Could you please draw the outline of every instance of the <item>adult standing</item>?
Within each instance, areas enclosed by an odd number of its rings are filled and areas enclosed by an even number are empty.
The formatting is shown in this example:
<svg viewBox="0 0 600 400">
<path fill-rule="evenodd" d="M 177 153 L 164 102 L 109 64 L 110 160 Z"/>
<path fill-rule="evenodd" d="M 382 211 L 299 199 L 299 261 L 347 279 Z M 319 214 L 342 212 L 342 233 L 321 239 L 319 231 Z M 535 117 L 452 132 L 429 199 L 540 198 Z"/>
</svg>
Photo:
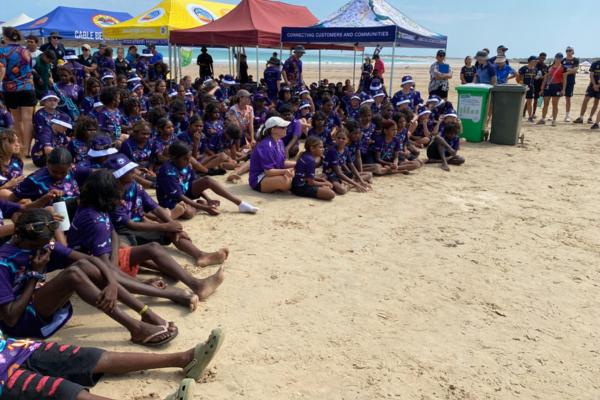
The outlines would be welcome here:
<svg viewBox="0 0 600 400">
<path fill-rule="evenodd" d="M 374 66 L 374 70 L 379 72 L 380 80 L 384 81 L 383 80 L 383 75 L 385 71 L 385 68 L 384 63 L 381 59 L 378 53 L 373 57 L 375 61 Z"/>
<path fill-rule="evenodd" d="M 502 56 L 502 57 L 506 57 L 505 53 L 508 51 L 508 47 L 507 49 L 504 45 L 500 45 L 497 49 L 497 56 L 492 57 L 488 60 L 492 65 L 495 64 L 497 57 Z M 508 65 L 510 65 L 508 60 L 507 58 L 505 64 Z M 488 54 L 489 56 L 489 52 L 488 50 Z M 486 50 L 488 49 L 483 49 Z"/>
<path fill-rule="evenodd" d="M 125 59 L 125 55 L 124 48 L 123 49 L 122 47 L 117 49 L 117 57 L 114 61 L 115 67 L 115 71 L 117 75 L 124 74 L 122 75 L 127 75 L 132 69 L 130 63 Z"/>
<path fill-rule="evenodd" d="M 265 81 L 268 93 L 268 98 L 272 101 L 276 101 L 279 92 L 281 87 L 281 83 L 282 77 L 281 72 L 279 68 L 281 63 L 277 57 L 271 57 L 267 62 L 267 67 L 264 72 L 263 76 Z"/>
<path fill-rule="evenodd" d="M 371 76 L 373 71 L 373 65 L 372 65 L 370 57 L 366 56 L 368 57 L 365 57 L 365 61 L 363 65 L 362 64 L 361 74 L 368 73 L 369 76 Z"/>
<path fill-rule="evenodd" d="M 294 176 L 294 162 L 286 160 L 285 155 L 285 147 L 282 138 L 286 136 L 287 132 L 286 128 L 290 123 L 279 117 L 270 117 L 259 130 L 258 138 L 257 139 L 258 143 L 254 150 L 250 161 L 249 178 L 249 184 L 253 190 L 264 193 L 271 193 L 278 191 L 289 192 L 291 188 L 292 180 Z"/>
<path fill-rule="evenodd" d="M 451 69 L 447 65 L 448 72 L 440 72 L 440 66 L 446 66 L 445 61 L 446 54 L 445 50 L 439 50 L 436 55 L 436 62 L 431 65 L 430 70 L 430 74 L 429 95 L 437 95 L 445 101 L 447 101 L 448 94 L 449 88 L 449 82 L 448 80 L 452 78 L 452 73 Z"/>
<path fill-rule="evenodd" d="M 303 73 L 301 57 L 306 53 L 304 46 L 298 45 L 295 49 L 293 55 L 285 61 L 283 68 L 283 73 L 282 75 L 286 83 L 290 84 L 290 86 L 298 90 L 302 87 L 303 79 Z"/>
<path fill-rule="evenodd" d="M 162 53 L 161 53 L 156 50 L 156 45 L 153 43 L 149 43 L 146 47 L 150 49 L 152 52 L 152 56 L 149 61 L 149 67 L 153 69 L 154 64 L 158 62 L 163 62 L 163 57 Z"/>
<path fill-rule="evenodd" d="M 475 57 L 476 63 L 476 79 L 475 83 L 482 84 L 487 84 L 496 85 L 497 81 L 496 75 L 496 71 L 494 66 L 488 62 L 489 57 L 487 52 L 483 50 L 478 51 Z"/>
<path fill-rule="evenodd" d="M 32 59 L 42 54 L 42 51 L 38 49 L 39 39 L 34 35 L 30 35 L 26 37 L 27 48 L 30 54 Z"/>
<path fill-rule="evenodd" d="M 494 66 L 496 71 L 497 83 L 502 84 L 507 83 L 511 79 L 515 78 L 515 74 L 516 72 L 513 68 L 506 64 L 507 60 L 504 56 L 497 56 L 495 62 Z"/>
<path fill-rule="evenodd" d="M 537 72 L 534 84 L 534 95 L 533 110 L 533 114 L 532 118 L 536 119 L 536 113 L 538 100 L 542 95 L 542 85 L 544 78 L 547 73 L 547 66 L 545 65 L 545 61 L 547 57 L 547 53 L 543 52 L 538 55 L 538 61 L 535 67 Z"/>
<path fill-rule="evenodd" d="M 34 84 L 36 92 L 36 96 L 38 100 L 41 100 L 43 93 L 49 89 L 49 86 L 54 84 L 54 83 L 51 77 L 52 63 L 55 58 L 55 54 L 52 50 L 47 50 L 39 56 L 33 59 Z"/>
<path fill-rule="evenodd" d="M 566 49 L 566 58 L 562 59 L 562 64 L 568 72 L 566 78 L 567 80 L 565 92 L 566 104 L 566 113 L 565 122 L 569 122 L 571 121 L 569 116 L 571 107 L 571 98 L 573 97 L 576 80 L 576 76 L 579 66 L 579 59 L 574 57 L 574 48 L 569 45 Z"/>
<path fill-rule="evenodd" d="M 204 82 L 205 78 L 209 76 L 213 77 L 214 75 L 213 64 L 213 60 L 211 55 L 207 53 L 207 48 L 202 46 L 201 50 L 201 54 L 197 58 L 197 64 L 199 67 L 199 72 L 202 82 Z"/>
<path fill-rule="evenodd" d="M 33 133 L 33 112 L 37 101 L 33 79 L 31 56 L 28 50 L 18 44 L 23 40 L 21 33 L 13 27 L 2 28 L 3 39 L 7 45 L 0 49 L 0 82 L 2 82 L 2 91 L 6 106 L 11 113 L 14 120 L 14 127 L 19 132 L 21 143 L 24 148 L 25 155 L 29 157 L 31 144 Z"/>
<path fill-rule="evenodd" d="M 248 81 L 248 69 L 247 58 L 246 54 L 240 54 L 240 72 L 239 77 L 238 77 L 241 84 L 241 85 L 245 85 Z"/>
<path fill-rule="evenodd" d="M 78 61 L 83 67 L 86 73 L 91 76 L 95 75 L 97 68 L 98 68 L 96 58 L 92 56 L 91 47 L 87 44 L 83 44 L 81 48 L 82 54 L 78 56 Z"/>
<path fill-rule="evenodd" d="M 568 72 L 566 68 L 561 64 L 564 57 L 562 53 L 557 53 L 554 59 L 554 63 L 550 66 L 542 84 L 543 90 L 544 102 L 542 115 L 542 119 L 536 124 L 545 124 L 545 119 L 551 99 L 552 101 L 552 126 L 557 126 L 556 120 L 558 113 L 558 105 L 560 98 L 565 95 L 567 82 L 566 76 Z"/>
<path fill-rule="evenodd" d="M 593 123 L 593 116 L 596 112 L 600 101 L 600 60 L 596 60 L 590 67 L 589 70 L 590 82 L 586 90 L 585 96 L 584 100 L 582 104 L 580 116 L 573 122 L 576 123 L 583 123 L 586 111 L 589 101 L 593 98 L 594 100 L 590 116 L 587 121 L 589 124 Z"/>
<path fill-rule="evenodd" d="M 52 50 L 55 54 L 55 59 L 53 62 L 53 66 L 52 75 L 54 82 L 59 80 L 57 73 L 57 66 L 59 61 L 62 60 L 64 61 L 65 49 L 63 45 L 59 42 L 62 38 L 57 31 L 51 31 L 50 35 L 48 38 L 48 43 L 43 44 L 39 49 L 43 52 L 47 50 Z"/>
<path fill-rule="evenodd" d="M 519 81 L 528 88 L 526 95 L 526 102 L 525 109 L 529 117 L 528 122 L 533 123 L 534 122 L 532 108 L 532 102 L 533 104 L 535 86 L 534 85 L 537 73 L 536 64 L 539 59 L 535 56 L 528 57 L 528 64 L 520 68 L 517 74 L 517 81 Z"/>
</svg>

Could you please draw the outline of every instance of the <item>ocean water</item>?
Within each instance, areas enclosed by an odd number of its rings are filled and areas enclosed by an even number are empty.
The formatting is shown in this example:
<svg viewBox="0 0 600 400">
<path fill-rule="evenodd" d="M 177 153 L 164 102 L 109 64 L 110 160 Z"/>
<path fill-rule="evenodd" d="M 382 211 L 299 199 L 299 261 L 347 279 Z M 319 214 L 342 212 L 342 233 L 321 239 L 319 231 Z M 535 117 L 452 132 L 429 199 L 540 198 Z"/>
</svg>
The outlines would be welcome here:
<svg viewBox="0 0 600 400">
<path fill-rule="evenodd" d="M 354 62 L 354 55 L 353 51 L 335 51 L 323 50 L 321 56 L 321 65 L 352 65 Z M 212 57 L 215 64 L 228 64 L 228 53 L 227 49 L 213 48 L 209 48 L 208 52 Z M 318 50 L 308 50 L 306 54 L 301 58 L 305 66 L 318 66 L 319 60 Z M 395 57 L 395 65 L 427 65 L 431 63 L 426 61 L 399 57 Z M 265 64 L 275 50 L 273 49 L 259 49 L 258 59 L 259 65 Z M 250 65 L 256 65 L 256 49 L 246 48 L 247 62 Z M 168 48 L 160 46 L 156 49 L 163 54 L 164 60 L 168 62 Z M 200 48 L 193 48 L 193 55 L 192 64 L 195 65 L 196 59 L 200 53 Z M 356 64 L 361 65 L 364 61 L 362 58 L 362 52 L 356 52 Z M 383 55 L 383 60 L 386 65 L 391 65 L 391 56 Z M 289 57 L 289 50 L 283 50 L 282 57 L 282 62 Z M 365 54 L 372 55 L 372 51 L 367 51 Z M 279 59 L 279 51 L 277 51 L 277 56 Z"/>
</svg>

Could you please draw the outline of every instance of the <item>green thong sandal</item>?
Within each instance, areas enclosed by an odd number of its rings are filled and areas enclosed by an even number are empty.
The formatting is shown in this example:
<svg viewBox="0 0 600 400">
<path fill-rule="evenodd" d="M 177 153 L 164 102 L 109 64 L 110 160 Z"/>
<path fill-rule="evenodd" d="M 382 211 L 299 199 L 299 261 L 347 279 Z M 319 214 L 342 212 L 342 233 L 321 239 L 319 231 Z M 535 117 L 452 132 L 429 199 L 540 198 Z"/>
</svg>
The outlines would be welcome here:
<svg viewBox="0 0 600 400">
<path fill-rule="evenodd" d="M 223 329 L 217 328 L 212 331 L 207 341 L 201 344 L 200 343 L 195 346 L 194 357 L 193 361 L 183 368 L 187 378 L 197 380 L 212 360 L 224 341 L 225 333 Z"/>
<path fill-rule="evenodd" d="M 173 394 L 168 396 L 165 400 L 189 400 L 193 399 L 193 393 L 195 388 L 196 382 L 192 379 L 185 379 L 181 381 L 181 382 L 177 391 Z"/>
</svg>

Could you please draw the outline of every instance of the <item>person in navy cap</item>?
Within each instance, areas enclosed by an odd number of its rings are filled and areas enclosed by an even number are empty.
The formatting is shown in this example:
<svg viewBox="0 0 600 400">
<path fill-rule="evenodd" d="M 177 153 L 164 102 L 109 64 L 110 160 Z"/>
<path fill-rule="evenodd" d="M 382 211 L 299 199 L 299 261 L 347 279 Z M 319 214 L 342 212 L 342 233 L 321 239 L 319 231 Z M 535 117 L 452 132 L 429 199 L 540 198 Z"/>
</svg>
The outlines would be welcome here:
<svg viewBox="0 0 600 400">
<path fill-rule="evenodd" d="M 533 100 L 535 96 L 535 89 L 534 85 L 536 77 L 538 72 L 536 66 L 539 58 L 533 55 L 528 58 L 528 64 L 522 67 L 517 71 L 516 76 L 517 82 L 518 82 L 526 86 L 528 89 L 526 93 L 526 103 L 525 107 L 529 117 L 527 122 L 534 123 L 533 114 Z"/>
<path fill-rule="evenodd" d="M 144 49 L 137 62 L 136 68 L 136 72 L 138 76 L 142 79 L 142 84 L 148 89 L 150 88 L 146 82 L 149 67 L 148 65 L 148 61 L 153 55 L 151 49 Z"/>
<path fill-rule="evenodd" d="M 449 72 L 445 73 L 439 72 L 440 66 L 444 65 L 446 54 L 445 50 L 439 50 L 436 55 L 436 62 L 431 65 L 430 69 L 430 73 L 429 94 L 435 94 L 446 100 L 448 96 L 449 86 L 449 79 L 451 79 L 453 75 L 452 70 L 447 66 Z"/>
<path fill-rule="evenodd" d="M 503 45 L 499 45 L 497 49 L 497 56 L 496 56 L 489 58 L 488 62 L 493 65 L 496 63 L 496 60 L 498 56 L 501 56 L 506 57 L 506 51 L 508 51 L 508 48 Z M 510 64 L 507 58 L 506 63 L 506 65 L 510 65 Z"/>
<path fill-rule="evenodd" d="M 402 79 L 401 90 L 395 93 L 391 100 L 392 104 L 397 107 L 399 102 L 407 99 L 411 100 L 408 106 L 411 110 L 416 110 L 419 104 L 423 103 L 420 92 L 413 89 L 414 81 L 411 76 L 404 76 Z"/>
<path fill-rule="evenodd" d="M 66 49 L 64 58 L 67 62 L 62 65 L 68 66 L 71 70 L 74 77 L 75 75 L 77 86 L 83 87 L 85 79 L 89 76 L 86 72 L 83 65 L 78 62 L 78 57 L 76 54 L 74 49 Z"/>
<path fill-rule="evenodd" d="M 227 102 L 229 98 L 231 85 L 232 86 L 237 83 L 231 74 L 225 74 L 222 80 L 214 94 L 215 98 L 220 102 Z"/>
</svg>

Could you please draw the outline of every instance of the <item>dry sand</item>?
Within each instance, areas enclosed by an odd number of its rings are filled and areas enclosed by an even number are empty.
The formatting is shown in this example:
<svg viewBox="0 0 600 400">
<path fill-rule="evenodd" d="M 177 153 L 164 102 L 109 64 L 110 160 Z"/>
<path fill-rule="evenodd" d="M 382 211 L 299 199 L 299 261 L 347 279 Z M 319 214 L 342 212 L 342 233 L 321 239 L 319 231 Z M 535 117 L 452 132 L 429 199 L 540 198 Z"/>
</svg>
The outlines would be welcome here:
<svg viewBox="0 0 600 400">
<path fill-rule="evenodd" d="M 184 350 L 205 339 L 210 329 L 220 325 L 228 330 L 227 340 L 213 367 L 196 390 L 200 399 L 539 399 L 600 399 L 600 350 L 598 312 L 600 274 L 598 255 L 600 250 L 597 171 L 600 137 L 588 126 L 563 123 L 565 100 L 561 99 L 558 127 L 524 124 L 525 144 L 514 147 L 470 142 L 460 149 L 467 163 L 447 173 L 430 164 L 410 175 L 376 178 L 373 192 L 364 195 L 353 192 L 329 202 L 253 192 L 247 184 L 247 174 L 241 184 L 224 183 L 232 192 L 262 209 L 257 215 L 238 214 L 235 205 L 224 203 L 221 217 L 199 215 L 183 225 L 200 248 L 213 251 L 227 245 L 231 248 L 224 284 L 194 314 L 170 302 L 145 299 L 160 315 L 178 324 L 180 336 L 160 352 Z M 75 316 L 53 341 L 118 351 L 148 352 L 152 350 L 129 344 L 127 332 L 92 308 L 75 299 Z M 116 399 L 162 399 L 176 387 L 183 374 L 174 370 L 107 377 L 91 392 Z M 407 72 L 417 79 L 417 89 L 426 91 L 428 67 L 399 68 L 396 83 Z M 194 275 L 203 277 L 216 272 L 216 268 L 197 269 L 190 260 L 171 248 L 169 252 Z M 571 118 L 577 118 L 589 75 L 579 75 Z M 323 69 L 323 76 L 335 82 L 352 75 L 339 67 Z M 456 102 L 456 91 L 451 90 L 450 99 Z M 312 70 L 306 79 L 317 80 Z"/>
</svg>

